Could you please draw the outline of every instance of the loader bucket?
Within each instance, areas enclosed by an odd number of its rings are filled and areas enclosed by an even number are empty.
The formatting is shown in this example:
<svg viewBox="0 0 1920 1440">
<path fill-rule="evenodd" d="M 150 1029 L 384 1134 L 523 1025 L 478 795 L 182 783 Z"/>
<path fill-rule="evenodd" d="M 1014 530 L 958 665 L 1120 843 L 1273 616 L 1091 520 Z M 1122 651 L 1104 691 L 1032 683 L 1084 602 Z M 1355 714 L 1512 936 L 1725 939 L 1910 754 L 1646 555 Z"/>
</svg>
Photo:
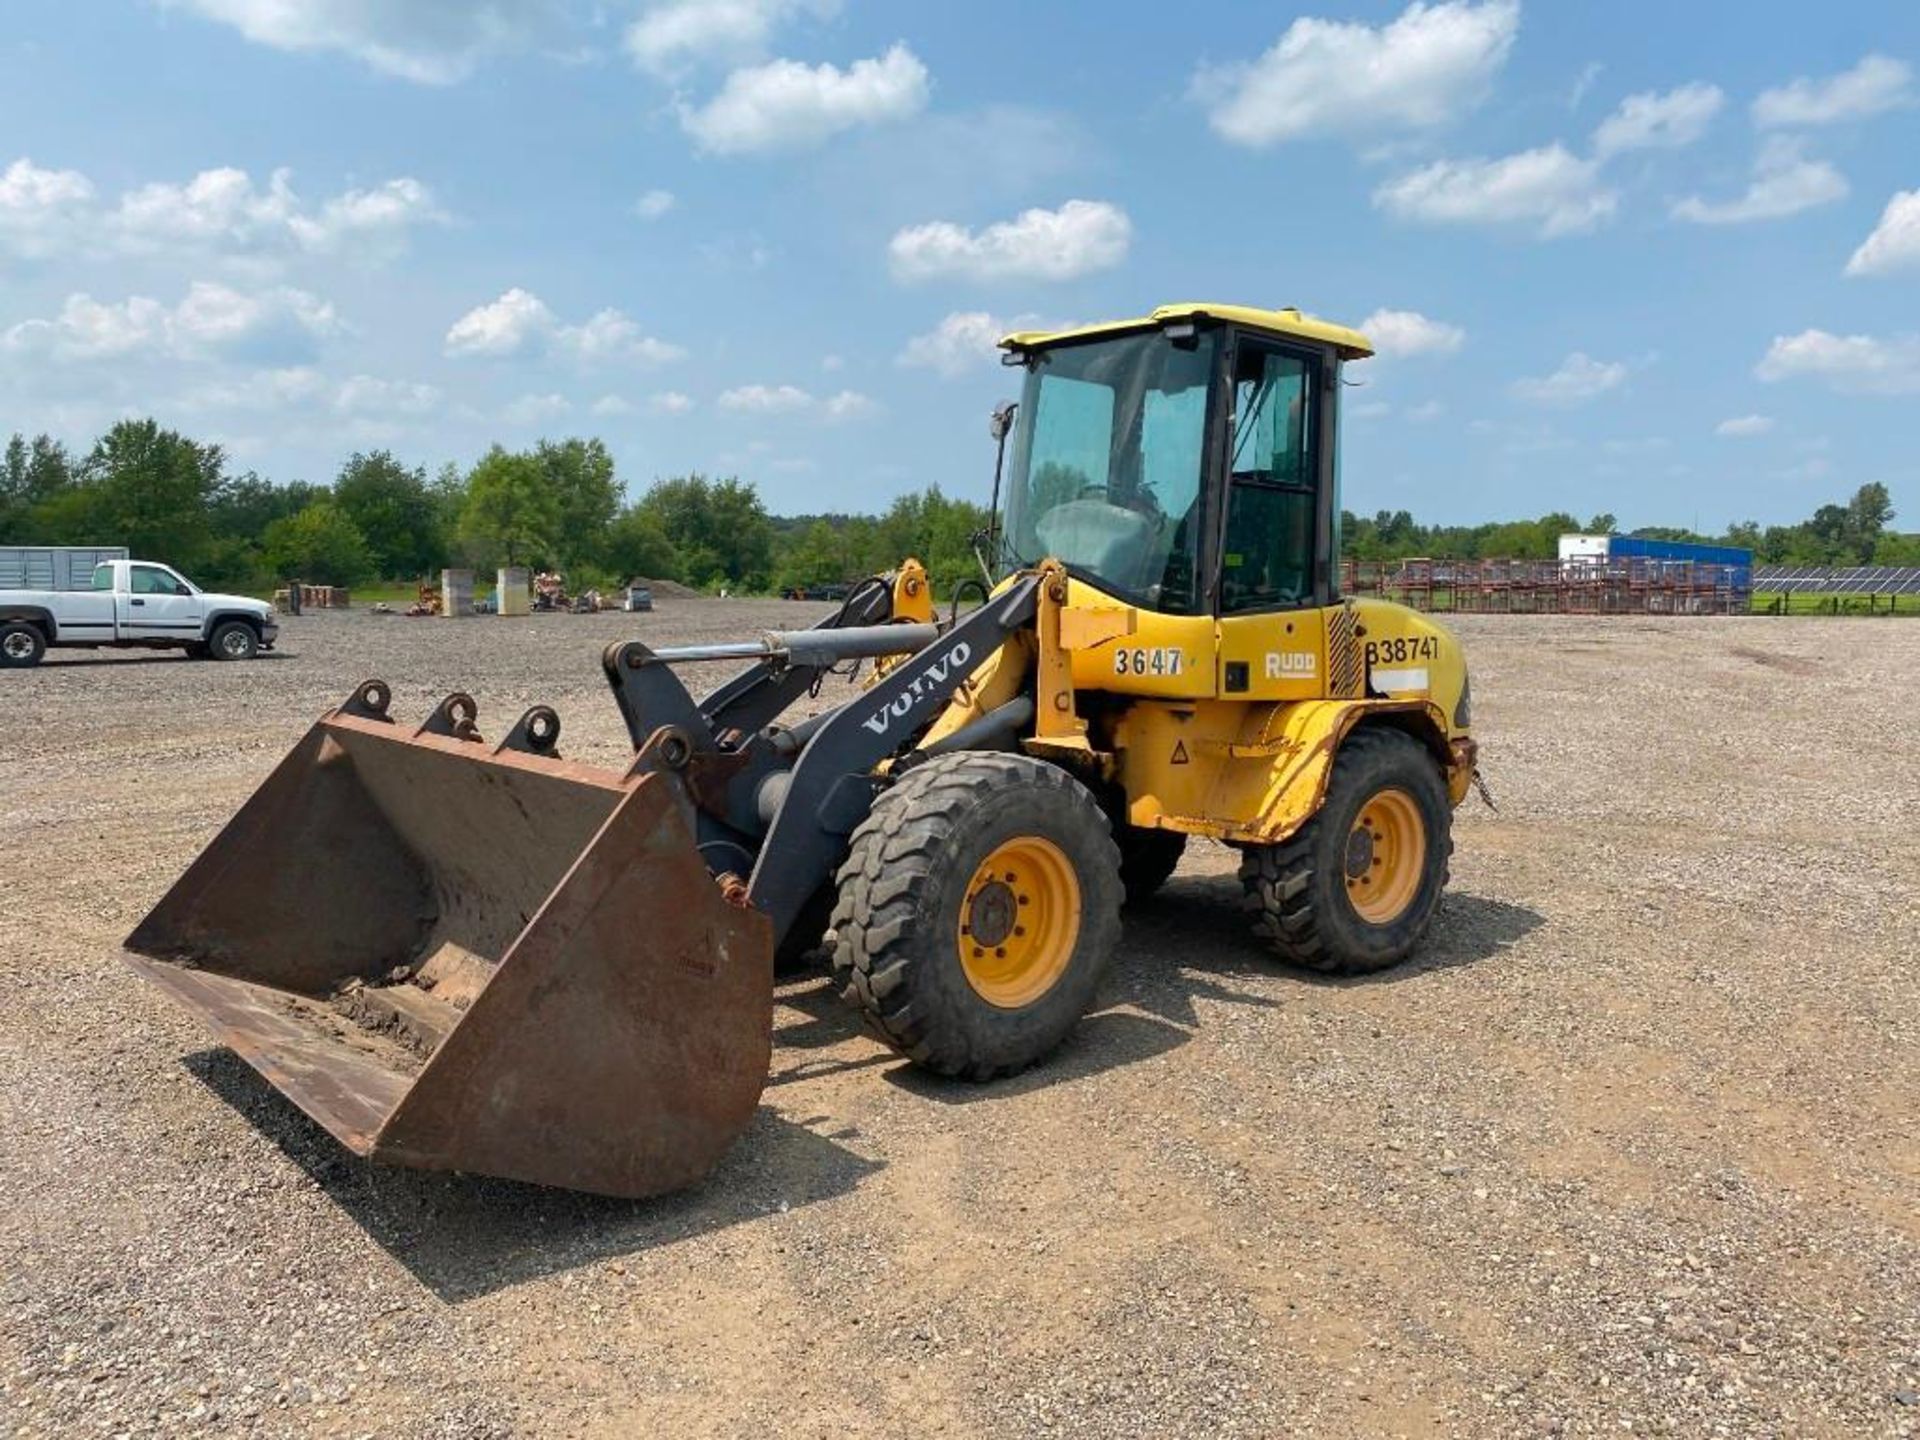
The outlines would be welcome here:
<svg viewBox="0 0 1920 1440">
<path fill-rule="evenodd" d="M 637 1198 L 685 1186 L 704 1176 L 752 1119 L 771 1052 L 772 941 L 765 917 L 724 897 L 701 859 L 671 776 L 618 776 L 542 754 L 400 727 L 351 702 L 315 725 L 125 942 L 129 964 L 207 1023 L 215 1035 L 351 1151 L 371 1159 Z"/>
</svg>

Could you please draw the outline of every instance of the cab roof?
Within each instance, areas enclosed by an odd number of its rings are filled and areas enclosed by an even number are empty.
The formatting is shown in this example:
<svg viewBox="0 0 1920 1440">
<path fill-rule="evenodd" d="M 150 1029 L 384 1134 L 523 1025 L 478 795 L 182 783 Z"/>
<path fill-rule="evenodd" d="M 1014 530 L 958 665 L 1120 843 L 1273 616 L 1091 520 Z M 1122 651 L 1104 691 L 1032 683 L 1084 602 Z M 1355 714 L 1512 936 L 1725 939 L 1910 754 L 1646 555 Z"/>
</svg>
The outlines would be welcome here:
<svg viewBox="0 0 1920 1440">
<path fill-rule="evenodd" d="M 1306 314 L 1296 308 L 1269 309 L 1218 303 L 1184 302 L 1160 306 L 1145 317 L 1105 322 L 1059 331 L 1025 331 L 1009 334 L 999 342 L 1003 349 L 1018 350 L 1157 327 L 1177 321 L 1211 319 L 1277 335 L 1303 339 L 1333 346 L 1345 360 L 1362 359 L 1375 353 L 1368 339 L 1356 330 Z"/>
</svg>

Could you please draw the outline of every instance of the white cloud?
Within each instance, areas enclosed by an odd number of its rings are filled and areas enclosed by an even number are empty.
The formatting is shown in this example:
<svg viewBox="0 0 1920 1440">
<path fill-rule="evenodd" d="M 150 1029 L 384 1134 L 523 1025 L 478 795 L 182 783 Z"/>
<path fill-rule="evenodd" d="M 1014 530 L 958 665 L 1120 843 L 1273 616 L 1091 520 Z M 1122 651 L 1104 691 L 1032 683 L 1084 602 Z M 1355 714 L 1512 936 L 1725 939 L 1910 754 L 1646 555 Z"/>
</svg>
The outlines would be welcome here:
<svg viewBox="0 0 1920 1440">
<path fill-rule="evenodd" d="M 337 251 L 351 241 L 357 251 L 366 244 L 395 240 L 417 225 L 443 223 L 447 218 L 426 186 L 411 177 L 398 177 L 366 191 L 351 190 L 325 201 L 315 216 L 293 215 L 288 226 L 305 249 L 324 252 Z"/>
<path fill-rule="evenodd" d="M 625 33 L 625 47 L 639 68 L 670 78 L 693 64 L 714 61 L 733 63 L 760 58 L 779 23 L 804 12 L 825 19 L 838 11 L 838 0 L 665 0 L 648 8 L 630 24 Z"/>
<path fill-rule="evenodd" d="M 634 207 L 636 213 L 643 219 L 650 221 L 660 219 L 674 209 L 678 200 L 672 191 L 655 188 L 647 191 L 639 198 Z"/>
<path fill-rule="evenodd" d="M 105 304 L 82 292 L 69 295 L 57 317 L 24 321 L 0 334 L 0 345 L 13 352 L 62 362 L 142 356 L 192 358 L 218 353 L 254 353 L 310 350 L 314 342 L 345 330 L 332 306 L 307 292 L 285 287 L 246 293 L 211 282 L 194 282 L 174 307 L 141 295 Z"/>
<path fill-rule="evenodd" d="M 455 322 L 445 337 L 445 352 L 452 357 L 504 357 L 550 353 L 564 355 L 585 366 L 631 362 L 657 365 L 680 357 L 685 353 L 678 347 L 644 334 L 636 323 L 617 309 L 605 308 L 580 325 L 563 325 L 544 300 L 517 286 L 503 293 L 497 300 L 475 308 Z"/>
<path fill-rule="evenodd" d="M 1715 434 L 1722 437 L 1743 438 L 1766 434 L 1774 428 L 1776 422 L 1772 417 L 1756 414 L 1751 414 L 1743 416 L 1722 420 L 1715 428 Z"/>
<path fill-rule="evenodd" d="M 999 339 L 1014 327 L 985 311 L 950 312 L 932 331 L 910 338 L 896 359 L 901 366 L 933 369 L 943 376 L 954 377 L 995 360 Z"/>
<path fill-rule="evenodd" d="M 1826 78 L 1799 77 L 1784 86 L 1763 92 L 1752 104 L 1753 123 L 1763 128 L 1800 128 L 1862 118 L 1915 104 L 1911 67 L 1901 60 L 1870 53 L 1851 69 Z"/>
<path fill-rule="evenodd" d="M 411 177 L 396 177 L 368 190 L 350 190 L 309 208 L 292 189 L 290 170 L 276 170 L 261 188 L 246 171 L 228 166 L 202 171 L 184 183 L 154 182 L 124 192 L 112 210 L 97 206 L 95 186 L 79 172 L 43 170 L 21 158 L 0 175 L 0 248 L 28 257 L 71 252 L 143 255 L 175 251 L 261 255 L 334 252 L 350 245 L 355 257 L 396 248 L 414 228 L 447 219 L 428 188 Z"/>
<path fill-rule="evenodd" d="M 573 407 L 565 397 L 556 393 L 527 393 L 516 398 L 501 409 L 500 418 L 507 424 L 526 427 L 536 426 L 569 414 Z"/>
<path fill-rule="evenodd" d="M 1418 312 L 1383 308 L 1372 313 L 1357 327 L 1374 345 L 1377 354 L 1386 357 L 1408 357 L 1426 354 L 1449 354 L 1457 352 L 1464 342 L 1466 333 L 1462 328 L 1432 319 Z"/>
<path fill-rule="evenodd" d="M 771 386 L 752 384 L 725 390 L 716 401 L 720 408 L 741 413 L 770 414 L 792 413 L 811 409 L 817 403 L 814 396 L 806 390 L 790 385 Z"/>
<path fill-rule="evenodd" d="M 406 4 L 391 0 L 161 0 L 231 26 L 253 42 L 292 52 L 334 51 L 353 55 L 378 71 L 421 83 L 446 84 L 462 79 L 483 56 L 523 44 L 539 32 L 544 22 L 559 8 L 555 0 L 406 0 Z"/>
<path fill-rule="evenodd" d="M 849 389 L 840 391 L 826 398 L 821 406 L 824 418 L 836 422 L 862 418 L 877 411 L 879 405 L 871 397 Z"/>
<path fill-rule="evenodd" d="M 628 362 L 658 364 L 681 358 L 685 352 L 679 347 L 644 334 L 636 323 L 617 309 L 607 307 L 580 326 L 561 326 L 553 335 L 554 346 L 586 365 Z"/>
<path fill-rule="evenodd" d="M 788 384 L 774 385 L 751 384 L 726 390 L 715 401 L 719 408 L 736 413 L 760 415 L 786 415 L 809 414 L 829 422 L 854 420 L 875 412 L 880 407 L 870 397 L 849 389 L 821 399 L 803 388 Z"/>
<path fill-rule="evenodd" d="M 649 398 L 649 407 L 657 412 L 665 414 L 683 414 L 693 409 L 696 402 L 689 396 L 679 391 L 666 391 L 656 393 Z"/>
<path fill-rule="evenodd" d="M 342 382 L 333 396 L 333 408 L 345 414 L 389 416 L 415 416 L 429 414 L 439 409 L 443 399 L 441 391 L 430 384 L 389 380 L 358 373 Z"/>
<path fill-rule="evenodd" d="M 1590 61 L 1582 69 L 1569 93 L 1567 104 L 1569 110 L 1577 110 L 1605 70 L 1605 65 L 1598 61 Z"/>
<path fill-rule="evenodd" d="M 451 356 L 507 356 L 519 353 L 539 338 L 550 333 L 558 325 L 554 314 L 538 297 L 523 289 L 516 287 L 505 292 L 495 301 L 472 310 L 455 322 L 445 338 L 445 350 Z"/>
<path fill-rule="evenodd" d="M 837 373 L 843 369 L 845 362 L 843 357 L 837 354 L 827 354 L 822 356 L 820 364 L 823 371 L 831 373 Z"/>
<path fill-rule="evenodd" d="M 1854 277 L 1887 274 L 1902 268 L 1920 268 L 1920 188 L 1912 191 L 1898 192 L 1890 199 L 1877 226 L 1853 254 L 1844 273 Z"/>
<path fill-rule="evenodd" d="M 190 388 L 173 402 L 193 411 L 343 417 L 354 421 L 386 422 L 416 419 L 438 411 L 444 398 L 438 388 L 424 383 L 395 381 L 359 373 L 337 383 L 310 365 L 260 369 L 234 378 L 222 378 Z"/>
<path fill-rule="evenodd" d="M 1602 185 L 1597 161 L 1578 158 L 1559 143 L 1497 159 L 1441 160 L 1382 185 L 1374 194 L 1375 205 L 1402 219 L 1432 224 L 1537 225 L 1540 236 L 1553 237 L 1589 231 L 1612 216 L 1617 206 L 1618 194 Z"/>
<path fill-rule="evenodd" d="M 1762 381 L 1773 382 L 1804 377 L 1824 378 L 1836 390 L 1888 394 L 1920 393 L 1920 337 L 1912 336 L 1884 339 L 1866 335 L 1839 336 L 1819 329 L 1810 329 L 1793 336 L 1776 337 L 1754 371 Z"/>
<path fill-rule="evenodd" d="M 1446 408 L 1443 402 L 1436 400 L 1428 400 L 1410 408 L 1405 413 L 1405 419 L 1417 423 L 1426 423 L 1438 418 L 1445 413 Z"/>
<path fill-rule="evenodd" d="M 1532 403 L 1551 405 L 1572 405 L 1588 401 L 1620 386 L 1628 377 L 1628 366 L 1620 362 L 1600 362 L 1578 351 L 1568 355 L 1557 370 L 1545 377 L 1529 377 L 1515 381 L 1511 388 L 1516 397 Z"/>
<path fill-rule="evenodd" d="M 1392 413 L 1392 405 L 1383 401 L 1361 401 L 1348 406 L 1345 413 L 1348 419 L 1361 420 L 1383 418 Z"/>
<path fill-rule="evenodd" d="M 1645 92 L 1629 96 L 1599 125 L 1592 139 L 1596 156 L 1605 157 L 1632 150 L 1684 148 L 1698 140 L 1724 105 L 1725 95 L 1717 86 L 1696 81 L 1665 93 Z"/>
<path fill-rule="evenodd" d="M 400 240 L 414 227 L 446 220 L 427 187 L 409 176 L 391 179 L 371 190 L 344 192 L 309 212 L 291 188 L 291 171 L 275 170 L 262 190 L 245 170 L 223 167 L 201 172 L 184 184 L 155 182 L 124 193 L 114 214 L 105 221 L 121 250 L 142 253 L 183 246 L 212 247 L 241 252 L 293 248 L 310 252 L 332 252 L 350 241 L 357 247 L 367 242 Z"/>
<path fill-rule="evenodd" d="M 904 282 L 955 276 L 986 282 L 1010 279 L 1063 281 L 1122 264 L 1131 244 L 1132 224 L 1124 209 L 1107 202 L 1072 199 L 1056 210 L 1029 209 L 1010 221 L 993 224 L 977 233 L 953 222 L 938 221 L 902 229 L 893 236 L 888 248 L 894 276 Z"/>
<path fill-rule="evenodd" d="M 1674 218 L 1698 224 L 1738 224 L 1782 218 L 1845 198 L 1849 188 L 1845 179 L 1830 163 L 1806 159 L 1797 140 L 1787 137 L 1774 137 L 1762 149 L 1754 164 L 1754 176 L 1745 193 L 1736 199 L 1714 202 L 1692 195 L 1673 205 Z"/>
<path fill-rule="evenodd" d="M 1264 146 L 1317 133 L 1373 133 L 1394 129 L 1422 129 L 1440 125 L 1481 101 L 1508 56 L 1519 28 L 1519 0 L 1492 0 L 1480 5 L 1451 0 L 1440 4 L 1414 3 L 1394 21 L 1380 27 L 1308 17 L 1296 18 L 1276 44 L 1254 62 L 1202 69 L 1194 78 L 1194 94 L 1208 105 L 1210 124 L 1224 139 L 1247 146 Z"/>
<path fill-rule="evenodd" d="M 785 58 L 730 73 L 718 94 L 702 107 L 681 107 L 681 126 L 705 150 L 723 155 L 813 148 L 845 130 L 903 119 L 919 112 L 927 102 L 931 83 L 925 65 L 905 46 L 896 44 L 883 57 L 856 61 L 844 71 L 827 62 L 812 67 Z"/>
<path fill-rule="evenodd" d="M 607 394 L 594 401 L 589 412 L 597 417 L 621 417 L 634 414 L 634 406 L 622 396 L 615 394 Z"/>
<path fill-rule="evenodd" d="M 94 187 L 85 175 L 75 171 L 43 169 L 22 156 L 0 173 L 0 248 L 32 259 L 57 254 L 70 247 L 78 235 L 79 223 L 94 199 Z"/>
</svg>

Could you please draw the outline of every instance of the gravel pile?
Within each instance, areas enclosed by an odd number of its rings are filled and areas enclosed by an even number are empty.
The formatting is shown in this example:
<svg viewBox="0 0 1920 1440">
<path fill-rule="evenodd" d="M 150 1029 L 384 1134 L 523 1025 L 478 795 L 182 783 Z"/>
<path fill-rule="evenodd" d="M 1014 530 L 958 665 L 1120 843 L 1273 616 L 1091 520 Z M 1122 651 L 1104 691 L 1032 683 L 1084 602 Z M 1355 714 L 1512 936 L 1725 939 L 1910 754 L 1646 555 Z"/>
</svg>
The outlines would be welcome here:
<svg viewBox="0 0 1920 1440">
<path fill-rule="evenodd" d="M 183 1435 L 449 1436 L 1920 1435 L 1920 734 L 1910 700 L 1920 626 L 1832 620 L 1463 619 L 1494 815 L 1474 800 L 1457 817 L 1454 881 L 1430 947 L 1413 965 L 1360 983 L 1311 980 L 1277 969 L 1243 936 L 1230 851 L 1196 844 L 1159 902 L 1133 915 L 1096 1014 L 1048 1066 L 988 1088 L 929 1082 L 865 1038 L 815 977 L 782 988 L 771 1086 L 751 1132 L 698 1191 L 641 1205 L 360 1165 L 117 963 L 116 944 L 313 719 L 371 673 L 391 681 L 401 719 L 468 689 L 493 733 L 537 701 L 559 708 L 571 757 L 618 765 L 626 740 L 597 664 L 609 640 L 735 638 L 815 619 L 822 605 L 661 599 L 654 615 L 443 621 L 313 613 L 287 622 L 282 656 L 246 666 L 79 654 L 0 678 L 0 1436 Z"/>
</svg>

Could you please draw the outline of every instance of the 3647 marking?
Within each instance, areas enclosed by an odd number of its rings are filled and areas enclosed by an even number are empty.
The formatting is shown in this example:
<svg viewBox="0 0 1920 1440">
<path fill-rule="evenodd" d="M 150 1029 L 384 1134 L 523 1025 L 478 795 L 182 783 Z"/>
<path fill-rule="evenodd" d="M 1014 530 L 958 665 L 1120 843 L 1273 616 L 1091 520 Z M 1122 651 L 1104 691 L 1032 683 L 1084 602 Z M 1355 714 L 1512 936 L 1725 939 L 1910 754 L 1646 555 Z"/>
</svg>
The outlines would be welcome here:
<svg viewBox="0 0 1920 1440">
<path fill-rule="evenodd" d="M 1115 674 L 1122 675 L 1177 677 L 1182 673 L 1182 652 L 1176 647 L 1117 649 L 1114 653 Z"/>
</svg>

